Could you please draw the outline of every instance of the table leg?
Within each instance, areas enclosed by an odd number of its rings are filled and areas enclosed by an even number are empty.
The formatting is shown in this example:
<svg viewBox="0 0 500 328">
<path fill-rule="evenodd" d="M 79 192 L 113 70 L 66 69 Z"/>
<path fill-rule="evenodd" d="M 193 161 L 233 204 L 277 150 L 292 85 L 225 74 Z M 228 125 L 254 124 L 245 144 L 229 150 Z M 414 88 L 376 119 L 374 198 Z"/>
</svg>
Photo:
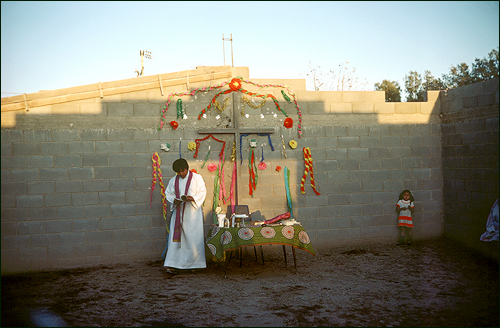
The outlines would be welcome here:
<svg viewBox="0 0 500 328">
<path fill-rule="evenodd" d="M 298 274 L 297 270 L 296 259 L 295 247 L 294 246 L 290 246 L 292 247 L 293 256 L 294 260 L 295 274 Z"/>
<path fill-rule="evenodd" d="M 255 259 L 256 263 L 258 260 L 256 248 L 256 246 L 254 246 Z"/>
<path fill-rule="evenodd" d="M 226 256 L 226 252 L 224 250 L 224 257 L 225 261 L 224 270 L 224 277 L 227 278 L 227 264 L 228 260 Z"/>
<path fill-rule="evenodd" d="M 240 264 L 239 266 L 241 269 L 242 265 L 242 261 L 243 253 L 242 255 L 243 251 L 242 252 L 243 247 L 241 245 L 238 250 L 240 259 Z"/>
<path fill-rule="evenodd" d="M 283 245 L 283 249 L 284 255 L 285 266 L 287 266 L 287 262 L 286 251 L 285 245 Z"/>
<path fill-rule="evenodd" d="M 262 245 L 260 245 L 261 256 L 262 258 L 263 265 L 265 265 L 264 261 L 264 257 L 263 252 Z"/>
</svg>

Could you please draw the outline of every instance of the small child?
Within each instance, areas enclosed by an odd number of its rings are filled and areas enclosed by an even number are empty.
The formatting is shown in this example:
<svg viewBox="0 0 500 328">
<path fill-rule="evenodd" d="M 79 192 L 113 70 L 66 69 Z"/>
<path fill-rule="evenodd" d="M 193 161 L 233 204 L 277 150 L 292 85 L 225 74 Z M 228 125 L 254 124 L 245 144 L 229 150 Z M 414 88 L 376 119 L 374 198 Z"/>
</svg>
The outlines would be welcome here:
<svg viewBox="0 0 500 328">
<path fill-rule="evenodd" d="M 414 205 L 413 203 L 414 199 L 410 191 L 411 190 L 404 190 L 399 196 L 399 200 L 396 205 L 396 210 L 399 214 L 397 227 L 398 225 L 400 232 L 397 244 L 398 245 L 404 244 L 405 234 L 405 230 L 409 231 L 408 232 L 408 239 L 407 244 L 410 245 L 412 244 L 412 232 L 413 224 L 411 215 L 414 211 Z"/>
</svg>

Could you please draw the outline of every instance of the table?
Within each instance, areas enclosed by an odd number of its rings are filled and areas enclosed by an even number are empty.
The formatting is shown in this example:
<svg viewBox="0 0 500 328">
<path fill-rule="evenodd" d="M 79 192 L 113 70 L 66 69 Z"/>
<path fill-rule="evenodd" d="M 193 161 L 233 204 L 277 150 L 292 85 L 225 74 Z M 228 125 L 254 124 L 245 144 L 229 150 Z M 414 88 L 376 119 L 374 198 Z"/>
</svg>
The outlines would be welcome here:
<svg viewBox="0 0 500 328">
<path fill-rule="evenodd" d="M 247 227 L 233 227 L 227 228 L 219 227 L 214 225 L 209 228 L 206 240 L 206 244 L 212 255 L 218 261 L 224 260 L 225 252 L 238 249 L 241 254 L 241 248 L 245 246 L 259 246 L 270 244 L 278 244 L 283 246 L 285 257 L 285 265 L 286 263 L 286 255 L 285 246 L 288 245 L 292 247 L 293 254 L 296 274 L 297 273 L 295 251 L 295 247 L 304 250 L 315 256 L 315 252 L 311 244 L 308 234 L 300 224 L 294 225 L 282 225 Z M 264 260 L 261 247 L 262 260 L 264 265 Z M 241 255 L 240 257 L 240 267 L 241 265 Z"/>
</svg>

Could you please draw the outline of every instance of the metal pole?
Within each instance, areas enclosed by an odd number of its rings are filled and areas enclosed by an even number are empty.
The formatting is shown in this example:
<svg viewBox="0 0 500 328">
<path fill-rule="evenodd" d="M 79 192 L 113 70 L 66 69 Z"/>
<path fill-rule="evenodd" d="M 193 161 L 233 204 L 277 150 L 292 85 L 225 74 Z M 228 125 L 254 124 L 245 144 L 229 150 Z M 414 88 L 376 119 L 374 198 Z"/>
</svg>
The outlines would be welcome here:
<svg viewBox="0 0 500 328">
<path fill-rule="evenodd" d="M 231 51 L 232 63 L 232 67 L 234 67 L 233 56 L 233 46 L 232 41 L 233 43 L 232 34 L 231 32 L 230 36 L 231 34 Z"/>
</svg>

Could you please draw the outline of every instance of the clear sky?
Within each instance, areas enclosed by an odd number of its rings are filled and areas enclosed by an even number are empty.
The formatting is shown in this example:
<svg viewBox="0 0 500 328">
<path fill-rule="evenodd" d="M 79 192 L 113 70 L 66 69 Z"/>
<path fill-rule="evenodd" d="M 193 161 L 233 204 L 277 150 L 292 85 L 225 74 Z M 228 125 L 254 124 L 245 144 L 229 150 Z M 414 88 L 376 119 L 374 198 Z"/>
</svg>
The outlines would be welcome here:
<svg viewBox="0 0 500 328">
<path fill-rule="evenodd" d="M 228 39 L 232 33 L 234 65 L 249 67 L 250 79 L 265 78 L 305 78 L 309 70 L 309 61 L 327 71 L 347 62 L 350 68 L 356 67 L 356 77 L 369 81 L 365 90 L 373 90 L 374 83 L 387 79 L 400 82 L 402 89 L 404 76 L 411 70 L 421 73 L 429 69 L 436 78 L 448 72 L 451 66 L 464 62 L 470 65 L 477 58 L 484 58 L 492 50 L 499 46 L 499 1 L 387 2 L 320 2 L 308 1 L 248 2 L 231 1 L 215 2 L 146 2 L 45 2 L 1 1 L 1 87 L 2 97 L 36 92 L 137 77 L 135 71 L 141 68 L 139 50 L 146 50 L 153 53 L 153 60 L 145 59 L 145 76 L 181 71 L 201 66 L 222 66 L 224 62 L 222 34 Z M 225 65 L 231 65 L 231 44 L 227 41 L 225 45 Z"/>
</svg>

